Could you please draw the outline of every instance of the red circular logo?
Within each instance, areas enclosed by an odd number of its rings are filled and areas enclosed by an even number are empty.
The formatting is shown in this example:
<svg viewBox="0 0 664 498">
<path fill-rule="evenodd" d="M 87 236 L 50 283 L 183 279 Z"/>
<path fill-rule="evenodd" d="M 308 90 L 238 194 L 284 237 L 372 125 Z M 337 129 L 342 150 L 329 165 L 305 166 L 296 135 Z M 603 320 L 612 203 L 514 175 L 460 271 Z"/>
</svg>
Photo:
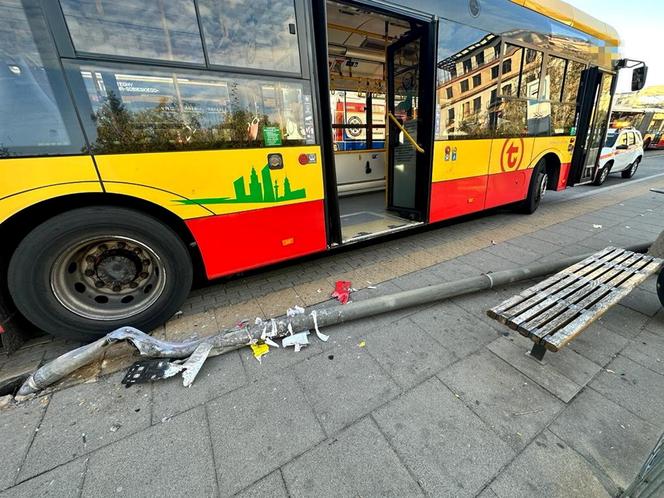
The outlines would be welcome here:
<svg viewBox="0 0 664 498">
<path fill-rule="evenodd" d="M 524 154 L 524 140 L 521 138 L 506 139 L 501 152 L 501 169 L 503 172 L 514 171 L 518 169 L 522 162 Z"/>
</svg>

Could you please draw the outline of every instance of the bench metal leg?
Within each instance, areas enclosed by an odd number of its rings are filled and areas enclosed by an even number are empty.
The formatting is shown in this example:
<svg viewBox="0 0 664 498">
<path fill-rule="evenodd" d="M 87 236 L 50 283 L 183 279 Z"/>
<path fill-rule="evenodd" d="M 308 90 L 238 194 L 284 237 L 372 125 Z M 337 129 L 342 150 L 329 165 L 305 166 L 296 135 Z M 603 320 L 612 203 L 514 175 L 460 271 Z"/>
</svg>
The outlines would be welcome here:
<svg viewBox="0 0 664 498">
<path fill-rule="evenodd" d="M 532 348 L 530 352 L 530 356 L 537 360 L 542 361 L 544 356 L 546 352 L 546 348 L 543 343 L 535 343 Z"/>
</svg>

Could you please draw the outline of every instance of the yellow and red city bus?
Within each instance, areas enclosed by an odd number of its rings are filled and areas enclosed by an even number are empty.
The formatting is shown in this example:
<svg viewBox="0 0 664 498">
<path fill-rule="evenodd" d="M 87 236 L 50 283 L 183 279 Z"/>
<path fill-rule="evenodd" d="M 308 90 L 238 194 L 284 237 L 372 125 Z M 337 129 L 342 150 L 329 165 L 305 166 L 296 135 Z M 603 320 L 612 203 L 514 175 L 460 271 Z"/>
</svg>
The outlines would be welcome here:
<svg viewBox="0 0 664 498">
<path fill-rule="evenodd" d="M 615 106 L 612 110 L 610 123 L 610 127 L 618 129 L 628 127 L 632 127 L 638 130 L 641 134 L 643 138 L 643 146 L 644 150 L 651 149 L 659 149 L 664 148 L 664 110 L 656 108 L 633 108 L 621 106 Z"/>
<path fill-rule="evenodd" d="M 614 29 L 561 1 L 333 0 L 0 0 L 0 239 L 2 243 L 2 296 L 37 327 L 59 336 L 92 339 L 124 324 L 149 330 L 168 319 L 184 301 L 196 271 L 211 279 L 511 203 L 526 213 L 535 211 L 544 192 L 592 180 L 606 130 L 615 78 L 618 38 Z M 337 108 L 335 99 L 343 93 L 356 99 L 350 108 Z M 339 146 L 350 135 L 355 134 L 351 151 Z M 334 120 L 340 110 L 355 118 Z"/>
</svg>

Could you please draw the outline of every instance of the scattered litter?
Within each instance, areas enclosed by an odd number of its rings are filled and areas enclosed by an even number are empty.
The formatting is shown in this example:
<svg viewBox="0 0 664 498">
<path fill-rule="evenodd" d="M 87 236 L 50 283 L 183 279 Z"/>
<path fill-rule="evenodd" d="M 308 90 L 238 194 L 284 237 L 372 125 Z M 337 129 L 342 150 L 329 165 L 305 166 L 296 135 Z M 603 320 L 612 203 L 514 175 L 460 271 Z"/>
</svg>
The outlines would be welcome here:
<svg viewBox="0 0 664 498">
<path fill-rule="evenodd" d="M 366 342 L 365 341 L 361 341 L 358 345 L 360 348 L 364 348 L 366 346 Z"/>
<path fill-rule="evenodd" d="M 262 357 L 269 352 L 269 345 L 266 343 L 256 343 L 250 345 L 254 356 L 260 364 L 262 361 Z"/>
<path fill-rule="evenodd" d="M 255 325 L 259 325 L 263 323 L 263 322 L 262 318 L 258 317 L 256 317 L 255 321 Z"/>
<path fill-rule="evenodd" d="M 495 240 L 491 240 L 491 245 L 497 245 L 497 244 Z"/>
<path fill-rule="evenodd" d="M 616 372 L 610 369 L 606 369 L 606 372 L 610 373 L 614 373 Z"/>
<path fill-rule="evenodd" d="M 632 227 L 628 226 L 625 226 L 626 229 L 630 229 Z"/>
<path fill-rule="evenodd" d="M 322 293 L 322 289 L 320 288 L 318 288 L 317 291 L 317 293 Z"/>
<path fill-rule="evenodd" d="M 195 350 L 182 366 L 183 372 L 182 374 L 184 387 L 190 387 L 198 374 L 203 364 L 206 360 L 212 348 L 212 344 L 203 341 Z"/>
<path fill-rule="evenodd" d="M 314 309 L 311 313 L 314 323 L 315 332 L 320 341 L 324 341 L 322 342 L 327 342 L 329 338 L 329 336 L 321 333 L 319 329 L 317 318 L 317 313 Z"/>
<path fill-rule="evenodd" d="M 335 285 L 335 289 L 331 296 L 338 299 L 341 304 L 346 304 L 349 299 L 349 295 L 351 291 L 351 281 L 337 281 Z"/>
<path fill-rule="evenodd" d="M 519 416 L 531 414 L 538 413 L 542 411 L 542 409 L 534 409 L 536 410 L 532 410 L 521 412 L 514 412 L 513 415 L 515 416 Z"/>
<path fill-rule="evenodd" d="M 172 417 L 170 416 L 166 416 L 161 419 L 161 423 L 164 423 L 170 421 Z"/>
<path fill-rule="evenodd" d="M 268 337 L 267 336 L 264 340 L 265 344 L 266 344 L 271 347 L 279 348 L 280 346 L 274 341 Z"/>
<path fill-rule="evenodd" d="M 183 311 L 181 310 L 177 311 L 173 316 L 175 318 L 177 318 L 183 315 Z"/>
<path fill-rule="evenodd" d="M 369 289 L 377 289 L 377 286 L 369 285 L 371 286 L 366 287 Z"/>
<path fill-rule="evenodd" d="M 305 331 L 299 333 L 287 336 L 282 339 L 282 347 L 287 348 L 285 347 L 294 346 L 294 351 L 299 352 L 303 346 L 309 345 L 308 335 L 311 333 L 309 331 Z"/>
<path fill-rule="evenodd" d="M 121 424 L 117 423 L 115 424 L 113 424 L 110 428 L 110 432 L 116 432 L 121 428 Z"/>
<path fill-rule="evenodd" d="M 598 229 L 600 229 L 604 227 L 600 224 L 593 224 L 593 228 Z"/>
<path fill-rule="evenodd" d="M 236 323 L 236 328 L 240 329 L 245 327 L 249 322 L 249 319 L 243 319 Z"/>
<path fill-rule="evenodd" d="M 287 317 L 293 317 L 297 315 L 304 314 L 305 310 L 301 307 L 297 305 L 292 308 L 289 308 L 286 313 Z"/>
</svg>

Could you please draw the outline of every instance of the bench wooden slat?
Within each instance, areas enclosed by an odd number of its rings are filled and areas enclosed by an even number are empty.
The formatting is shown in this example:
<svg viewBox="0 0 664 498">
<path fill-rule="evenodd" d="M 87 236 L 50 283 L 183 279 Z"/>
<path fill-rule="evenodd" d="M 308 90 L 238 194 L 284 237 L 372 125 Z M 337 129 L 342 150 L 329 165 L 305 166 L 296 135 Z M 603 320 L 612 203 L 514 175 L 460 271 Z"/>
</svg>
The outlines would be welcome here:
<svg viewBox="0 0 664 498">
<path fill-rule="evenodd" d="M 622 286 L 610 293 L 560 330 L 544 339 L 547 348 L 553 351 L 557 351 L 566 345 L 577 336 L 594 321 L 603 315 L 610 307 L 616 303 L 644 281 L 652 274 L 657 271 L 662 267 L 662 263 L 657 261 L 650 261 L 642 272 L 636 273 L 631 276 L 620 285 Z"/>
<path fill-rule="evenodd" d="M 564 327 L 569 322 L 573 320 L 576 316 L 585 312 L 587 307 L 592 305 L 598 300 L 609 294 L 622 284 L 634 274 L 621 272 L 614 269 L 603 275 L 590 285 L 581 289 L 569 298 L 572 306 L 560 309 L 558 313 L 548 323 L 532 324 L 529 330 L 534 340 L 540 340 L 551 334 L 555 333 L 560 327 Z M 639 269 L 644 267 L 649 263 L 646 261 L 634 261 L 639 265 Z"/>
<path fill-rule="evenodd" d="M 490 310 L 489 315 L 493 318 L 501 316 L 500 322 L 508 323 L 512 318 L 537 305 L 546 299 L 548 294 L 554 293 L 572 283 L 577 279 L 595 271 L 605 263 L 596 258 L 587 258 L 587 259 L 547 279 L 541 283 L 533 287 L 528 289 L 520 294 L 525 298 L 519 300 L 517 295 L 509 301 L 511 305 L 506 307 L 507 302 L 500 306 Z M 624 255 L 624 250 L 620 249 L 614 251 L 609 255 L 614 261 Z M 572 274 L 571 270 L 577 272 Z"/>
<path fill-rule="evenodd" d="M 613 247 L 607 247 L 606 249 L 583 260 L 550 277 L 530 288 L 515 296 L 486 312 L 492 318 L 501 320 L 501 316 L 504 312 L 537 294 L 539 291 L 544 290 L 553 285 L 563 278 L 569 278 L 569 274 L 580 270 L 606 257 L 612 259 L 625 252 L 623 249 L 617 249 Z"/>
<path fill-rule="evenodd" d="M 610 268 L 603 266 L 596 266 L 593 271 L 586 275 L 584 275 L 552 295 L 546 296 L 544 300 L 532 308 L 522 313 L 518 316 L 510 319 L 516 330 L 520 331 L 524 335 L 530 335 L 530 330 L 539 327 L 561 312 L 565 307 L 565 301 L 569 301 L 579 290 L 592 285 L 610 271 Z M 616 261 L 621 263 L 629 260 L 631 256 L 627 253 L 622 253 Z"/>
</svg>

